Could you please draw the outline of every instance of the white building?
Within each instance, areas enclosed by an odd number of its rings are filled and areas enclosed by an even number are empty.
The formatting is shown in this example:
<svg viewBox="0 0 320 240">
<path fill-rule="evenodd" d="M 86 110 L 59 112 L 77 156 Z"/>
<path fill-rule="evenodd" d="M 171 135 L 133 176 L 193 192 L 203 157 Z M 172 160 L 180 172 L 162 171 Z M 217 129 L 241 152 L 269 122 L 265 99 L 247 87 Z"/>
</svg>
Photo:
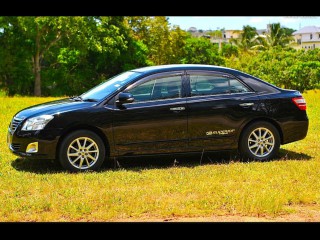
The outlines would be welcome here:
<svg viewBox="0 0 320 240">
<path fill-rule="evenodd" d="M 312 26 L 306 26 L 297 31 L 293 32 L 293 35 L 295 39 L 296 44 L 298 44 L 294 47 L 297 49 L 307 49 L 307 50 L 311 49 L 320 48 L 320 27 Z"/>
</svg>

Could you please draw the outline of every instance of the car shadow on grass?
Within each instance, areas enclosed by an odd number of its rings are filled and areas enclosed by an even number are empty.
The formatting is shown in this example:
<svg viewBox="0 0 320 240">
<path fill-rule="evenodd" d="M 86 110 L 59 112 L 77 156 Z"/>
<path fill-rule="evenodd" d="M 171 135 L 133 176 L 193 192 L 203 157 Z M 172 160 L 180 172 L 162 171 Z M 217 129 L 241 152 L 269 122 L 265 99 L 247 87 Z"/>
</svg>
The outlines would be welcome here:
<svg viewBox="0 0 320 240">
<path fill-rule="evenodd" d="M 54 160 L 34 159 L 33 159 L 16 158 L 11 164 L 12 167 L 18 171 L 29 172 L 40 174 L 54 173 L 65 172 L 58 163 Z"/>
<path fill-rule="evenodd" d="M 188 155 L 189 156 L 178 154 L 168 155 L 166 156 L 140 157 L 120 158 L 113 161 L 113 168 L 104 164 L 99 172 L 110 171 L 121 171 L 125 170 L 134 171 L 140 171 L 150 169 L 162 169 L 176 167 L 197 167 L 201 165 L 232 164 L 230 163 L 243 162 L 249 164 L 256 161 L 243 159 L 235 152 L 218 152 L 212 153 L 205 152 Z M 30 172 L 40 174 L 67 173 L 67 171 L 63 169 L 58 162 L 53 160 L 31 159 L 26 159 L 18 158 L 11 163 L 12 167 L 19 171 Z M 312 159 L 312 157 L 306 154 L 282 149 L 280 149 L 278 157 L 272 160 L 261 162 L 261 164 L 272 161 L 282 161 L 299 160 L 303 161 Z"/>
<path fill-rule="evenodd" d="M 115 171 L 123 169 L 134 171 L 139 171 L 149 169 L 161 168 L 184 167 L 196 167 L 202 165 L 230 164 L 238 162 L 248 163 L 249 164 L 253 162 L 265 163 L 275 161 L 294 161 L 292 160 L 305 161 L 313 158 L 307 154 L 281 149 L 280 150 L 277 158 L 265 161 L 259 161 L 244 159 L 241 158 L 237 152 L 217 152 L 194 154 L 190 156 L 173 155 L 169 156 L 155 157 L 143 157 L 138 158 L 136 157 L 120 159 L 117 159 L 112 170 Z M 105 170 L 108 168 L 104 168 L 101 170 Z"/>
</svg>

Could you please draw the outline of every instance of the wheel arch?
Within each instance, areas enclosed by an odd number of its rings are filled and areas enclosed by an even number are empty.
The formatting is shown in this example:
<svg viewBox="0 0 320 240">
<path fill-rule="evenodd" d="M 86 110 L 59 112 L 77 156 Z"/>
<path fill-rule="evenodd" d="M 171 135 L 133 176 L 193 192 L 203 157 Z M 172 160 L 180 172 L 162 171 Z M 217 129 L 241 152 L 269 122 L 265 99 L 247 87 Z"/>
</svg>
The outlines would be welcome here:
<svg viewBox="0 0 320 240">
<path fill-rule="evenodd" d="M 58 152 L 60 148 L 61 143 L 66 136 L 72 132 L 79 130 L 88 130 L 93 132 L 99 136 L 102 140 L 104 144 L 106 152 L 106 157 L 110 156 L 110 142 L 107 137 L 103 132 L 103 131 L 96 127 L 89 125 L 84 124 L 80 124 L 80 125 L 73 126 L 64 131 L 60 137 L 57 144 L 56 148 L 56 152 Z"/>
<path fill-rule="evenodd" d="M 245 124 L 244 125 L 239 133 L 237 140 L 238 144 L 238 149 L 239 147 L 241 138 L 242 138 L 243 133 L 245 130 L 247 128 L 252 124 L 256 122 L 263 121 L 271 123 L 277 130 L 279 134 L 280 138 L 280 143 L 283 144 L 283 133 L 280 125 L 274 120 L 269 118 L 261 117 L 260 118 L 256 118 L 251 120 Z"/>
</svg>

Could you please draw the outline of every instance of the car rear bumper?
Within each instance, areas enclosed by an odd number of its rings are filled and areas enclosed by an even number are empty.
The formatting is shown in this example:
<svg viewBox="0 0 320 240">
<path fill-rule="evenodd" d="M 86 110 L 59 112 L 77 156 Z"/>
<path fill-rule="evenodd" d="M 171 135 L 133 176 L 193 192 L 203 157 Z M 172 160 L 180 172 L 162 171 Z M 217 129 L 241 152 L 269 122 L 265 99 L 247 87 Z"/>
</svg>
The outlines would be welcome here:
<svg viewBox="0 0 320 240">
<path fill-rule="evenodd" d="M 309 122 L 306 118 L 306 120 L 300 121 L 291 121 L 286 123 L 282 125 L 283 135 L 282 144 L 285 144 L 303 139 L 306 137 L 308 130 Z"/>
</svg>

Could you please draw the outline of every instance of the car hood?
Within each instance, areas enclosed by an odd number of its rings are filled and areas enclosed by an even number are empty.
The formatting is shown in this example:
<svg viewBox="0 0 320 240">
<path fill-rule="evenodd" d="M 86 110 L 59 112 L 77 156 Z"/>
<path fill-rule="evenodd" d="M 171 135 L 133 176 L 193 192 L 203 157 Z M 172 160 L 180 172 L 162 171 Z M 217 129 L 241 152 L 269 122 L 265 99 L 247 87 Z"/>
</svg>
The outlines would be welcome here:
<svg viewBox="0 0 320 240">
<path fill-rule="evenodd" d="M 58 100 L 32 106 L 24 109 L 18 112 L 15 116 L 15 117 L 23 119 L 42 115 L 47 114 L 52 115 L 56 114 L 70 111 L 74 110 L 87 108 L 95 105 L 97 103 L 95 102 L 90 102 L 76 101 L 69 99 L 61 99 L 63 100 Z"/>
</svg>

